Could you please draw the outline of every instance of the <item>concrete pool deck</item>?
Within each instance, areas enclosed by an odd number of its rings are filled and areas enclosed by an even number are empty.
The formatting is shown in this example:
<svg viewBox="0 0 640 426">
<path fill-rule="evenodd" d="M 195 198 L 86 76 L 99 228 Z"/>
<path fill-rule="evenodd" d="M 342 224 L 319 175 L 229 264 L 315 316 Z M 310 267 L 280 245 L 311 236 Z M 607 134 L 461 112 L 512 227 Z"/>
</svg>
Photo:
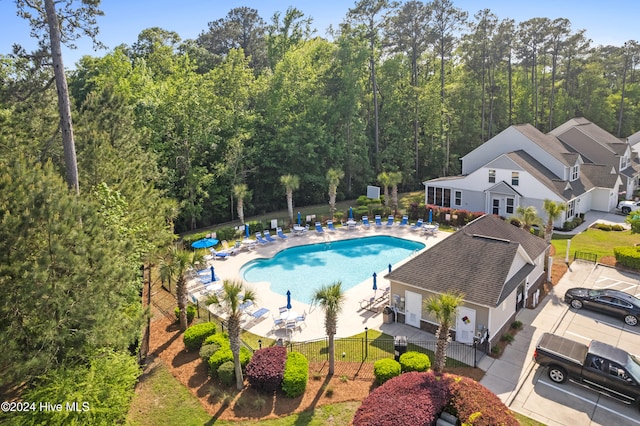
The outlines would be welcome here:
<svg viewBox="0 0 640 426">
<path fill-rule="evenodd" d="M 325 337 L 324 312 L 320 307 L 307 304 L 295 300 L 295 287 L 304 285 L 304 277 L 300 277 L 300 281 L 291 283 L 292 301 L 292 309 L 301 314 L 306 310 L 307 314 L 304 324 L 292 333 L 280 328 L 274 328 L 274 316 L 279 318 L 279 307 L 286 305 L 286 297 L 271 291 L 269 283 L 246 283 L 240 273 L 241 267 L 248 262 L 255 259 L 272 257 L 278 252 L 287 248 L 302 245 L 379 235 L 386 235 L 424 243 L 426 248 L 391 266 L 395 268 L 431 247 L 452 233 L 440 231 L 435 236 L 411 230 L 409 225 L 401 227 L 396 224 L 392 227 L 372 225 L 369 230 L 359 226 L 354 230 L 338 227 L 336 231 L 331 232 L 326 230 L 321 234 L 311 229 L 305 235 L 295 236 L 291 233 L 286 234 L 289 238 L 266 244 L 257 244 L 253 250 L 244 250 L 223 260 L 215 260 L 210 263 L 215 267 L 216 275 L 223 280 L 238 280 L 244 282 L 245 288 L 254 290 L 257 296 L 255 310 L 266 307 L 270 312 L 258 320 L 250 321 L 247 315 L 242 327 L 255 334 L 275 339 L 281 338 L 294 341 L 306 341 Z M 371 277 L 346 291 L 342 313 L 339 315 L 336 338 L 347 337 L 364 332 L 365 327 L 394 335 L 402 334 L 411 339 L 425 339 L 429 334 L 416 328 L 400 324 L 383 324 L 381 312 L 375 312 L 361 308 L 361 301 L 374 296 Z M 389 281 L 383 277 L 388 273 L 386 267 L 377 273 L 377 296 L 380 297 L 385 289 L 389 287 Z M 198 285 L 197 278 L 189 281 L 190 289 Z M 376 306 L 381 307 L 387 304 L 380 302 Z"/>
</svg>

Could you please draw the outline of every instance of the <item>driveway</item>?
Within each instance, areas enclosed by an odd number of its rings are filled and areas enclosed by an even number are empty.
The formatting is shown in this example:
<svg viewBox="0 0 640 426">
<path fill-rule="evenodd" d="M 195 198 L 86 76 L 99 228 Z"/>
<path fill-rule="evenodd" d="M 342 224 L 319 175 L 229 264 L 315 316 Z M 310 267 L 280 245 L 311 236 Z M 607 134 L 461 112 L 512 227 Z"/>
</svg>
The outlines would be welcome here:
<svg viewBox="0 0 640 426">
<path fill-rule="evenodd" d="M 640 355 L 640 327 L 629 327 L 621 320 L 585 310 L 576 311 L 563 302 L 564 291 L 572 287 L 603 288 L 616 288 L 636 295 L 640 295 L 640 276 L 601 265 L 578 261 L 573 263 L 570 269 L 538 308 L 531 310 L 523 310 L 517 318 L 524 323 L 524 329 L 516 335 L 516 341 L 505 351 L 506 359 L 494 361 L 488 368 L 486 375 L 481 382 L 497 394 L 512 409 L 548 425 L 640 425 L 640 415 L 637 408 L 622 403 L 570 382 L 560 385 L 551 382 L 547 375 L 547 369 L 539 367 L 532 359 L 533 350 L 538 339 L 542 333 L 549 332 L 582 342 L 597 340 L 617 346 L 633 354 Z"/>
</svg>

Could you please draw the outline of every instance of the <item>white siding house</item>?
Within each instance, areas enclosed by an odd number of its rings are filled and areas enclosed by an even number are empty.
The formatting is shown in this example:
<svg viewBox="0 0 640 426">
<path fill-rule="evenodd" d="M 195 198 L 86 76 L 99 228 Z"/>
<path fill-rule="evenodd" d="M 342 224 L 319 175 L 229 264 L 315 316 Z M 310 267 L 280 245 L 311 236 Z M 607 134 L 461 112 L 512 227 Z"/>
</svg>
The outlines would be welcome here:
<svg viewBox="0 0 640 426">
<path fill-rule="evenodd" d="M 518 206 L 534 206 L 542 216 L 544 199 L 566 204 L 565 214 L 556 221 L 555 226 L 561 226 L 563 222 L 590 210 L 610 211 L 616 207 L 620 190 L 626 190 L 628 195 L 637 189 L 639 171 L 637 155 L 633 154 L 630 143 L 614 137 L 585 119 L 573 119 L 547 134 L 542 133 L 529 124 L 512 126 L 497 135 L 462 158 L 462 175 L 432 179 L 425 182 L 425 204 L 479 212 L 491 213 L 505 217 L 514 214 Z"/>
</svg>

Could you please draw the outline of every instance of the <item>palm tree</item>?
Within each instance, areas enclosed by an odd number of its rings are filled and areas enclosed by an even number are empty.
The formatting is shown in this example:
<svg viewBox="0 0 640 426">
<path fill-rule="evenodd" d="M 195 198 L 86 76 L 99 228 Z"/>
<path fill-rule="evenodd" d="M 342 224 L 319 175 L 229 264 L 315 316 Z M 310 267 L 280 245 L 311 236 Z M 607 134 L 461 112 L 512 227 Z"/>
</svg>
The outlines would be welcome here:
<svg viewBox="0 0 640 426">
<path fill-rule="evenodd" d="M 543 220 L 537 215 L 537 211 L 534 206 L 526 206 L 528 207 L 521 206 L 516 207 L 516 213 L 514 217 L 518 219 L 522 223 L 525 230 L 530 230 L 531 227 L 535 225 L 542 227 L 543 225 Z"/>
<path fill-rule="evenodd" d="M 392 187 L 392 205 L 395 214 L 397 214 L 398 208 L 398 184 L 402 183 L 403 177 L 401 172 L 389 172 L 388 175 L 389 183 Z"/>
<path fill-rule="evenodd" d="M 222 291 L 218 294 L 214 294 L 207 299 L 206 304 L 215 304 L 221 307 L 226 311 L 227 319 L 227 327 L 231 349 L 233 356 L 237 389 L 240 390 L 244 388 L 244 382 L 240 358 L 240 338 L 241 328 L 240 323 L 243 312 L 240 308 L 240 305 L 249 301 L 256 302 L 256 292 L 244 288 L 242 282 L 236 281 L 224 280 Z"/>
<path fill-rule="evenodd" d="M 344 176 L 344 171 L 337 169 L 328 169 L 326 177 L 329 183 L 329 195 L 330 215 L 332 218 L 336 210 L 335 206 L 336 202 L 336 198 L 337 188 L 340 181 Z"/>
<path fill-rule="evenodd" d="M 324 285 L 315 291 L 312 300 L 312 304 L 318 304 L 325 312 L 325 329 L 328 337 L 329 349 L 329 375 L 333 375 L 335 366 L 335 356 L 334 337 L 336 333 L 338 315 L 342 309 L 345 298 L 340 281 L 328 285 Z"/>
<path fill-rule="evenodd" d="M 548 199 L 544 200 L 543 208 L 547 214 L 547 221 L 545 229 L 545 241 L 550 245 L 553 231 L 553 225 L 556 219 L 558 219 L 563 211 L 566 210 L 566 205 L 564 204 L 554 202 Z"/>
<path fill-rule="evenodd" d="M 252 196 L 252 192 L 248 188 L 246 184 L 238 184 L 234 186 L 233 191 L 235 197 L 237 201 L 237 212 L 240 220 L 243 225 L 244 223 L 244 210 L 243 206 L 245 198 L 249 198 Z"/>
<path fill-rule="evenodd" d="M 388 173 L 386 172 L 381 172 L 377 177 L 378 182 L 383 186 L 384 194 L 384 203 L 385 207 L 389 207 L 389 190 L 388 188 L 390 184 L 390 178 Z"/>
<path fill-rule="evenodd" d="M 286 190 L 288 208 L 290 223 L 293 223 L 293 191 L 299 188 L 300 183 L 299 176 L 289 174 L 281 176 L 280 180 Z"/>
<path fill-rule="evenodd" d="M 198 263 L 203 261 L 203 256 L 198 252 L 190 252 L 176 248 L 175 245 L 171 247 L 164 257 L 160 261 L 160 276 L 163 281 L 168 281 L 170 286 L 171 279 L 176 281 L 176 295 L 179 312 L 180 331 L 185 331 L 188 325 L 186 308 L 188 303 L 187 296 L 187 283 L 186 274 L 189 268 L 194 266 Z"/>
<path fill-rule="evenodd" d="M 463 304 L 463 295 L 458 293 L 444 293 L 430 296 L 425 302 L 425 310 L 433 315 L 439 324 L 436 334 L 437 338 L 435 358 L 433 368 L 435 372 L 443 372 L 446 361 L 446 352 L 450 339 L 450 330 L 456 318 L 458 307 Z"/>
</svg>

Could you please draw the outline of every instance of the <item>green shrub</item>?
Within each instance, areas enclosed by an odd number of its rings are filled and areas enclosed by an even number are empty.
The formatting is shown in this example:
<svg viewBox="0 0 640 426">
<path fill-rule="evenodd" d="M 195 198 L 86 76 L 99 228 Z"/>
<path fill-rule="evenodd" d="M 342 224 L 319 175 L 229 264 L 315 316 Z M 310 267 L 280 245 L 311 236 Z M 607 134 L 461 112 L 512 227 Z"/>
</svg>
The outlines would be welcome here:
<svg viewBox="0 0 640 426">
<path fill-rule="evenodd" d="M 224 363 L 228 361 L 233 361 L 233 355 L 229 346 L 225 346 L 227 347 L 222 347 L 211 356 L 208 362 L 211 374 L 214 378 L 217 374 L 218 368 Z M 241 347 L 239 355 L 242 368 L 246 367 L 251 358 L 251 353 L 246 347 Z"/>
<path fill-rule="evenodd" d="M 217 370 L 217 375 L 223 385 L 230 386 L 234 384 L 236 379 L 235 374 L 235 367 L 233 361 L 226 361 L 219 366 Z"/>
<path fill-rule="evenodd" d="M 625 230 L 625 229 L 622 225 L 618 224 L 615 224 L 611 226 L 612 231 L 615 231 L 620 232 Z"/>
<path fill-rule="evenodd" d="M 636 247 L 615 247 L 614 250 L 614 254 L 617 262 L 623 266 L 634 269 L 640 270 L 640 250 Z"/>
<path fill-rule="evenodd" d="M 204 345 L 200 348 L 199 355 L 201 359 L 207 362 L 214 353 L 220 349 L 220 345 L 219 345 L 215 343 L 211 343 L 213 344 L 208 344 Z"/>
<path fill-rule="evenodd" d="M 387 358 L 378 360 L 374 364 L 374 374 L 378 383 L 382 384 L 388 380 L 401 374 L 401 367 L 400 363 L 390 358 Z"/>
<path fill-rule="evenodd" d="M 209 336 L 204 340 L 203 345 L 216 344 L 221 348 L 228 347 L 229 347 L 230 343 L 229 344 L 228 334 L 225 332 L 221 333 L 217 333 Z"/>
<path fill-rule="evenodd" d="M 215 324 L 211 322 L 207 322 L 190 326 L 184 333 L 183 338 L 184 343 L 187 350 L 190 351 L 198 350 L 202 345 L 205 339 L 211 335 L 215 334 L 216 330 Z"/>
<path fill-rule="evenodd" d="M 415 351 L 408 351 L 400 356 L 399 361 L 401 368 L 401 372 L 407 372 L 411 371 L 422 372 L 427 371 L 431 366 L 429 357 L 426 354 Z"/>
<path fill-rule="evenodd" d="M 512 334 L 508 333 L 506 333 L 501 336 L 501 340 L 506 342 L 511 343 L 513 342 L 515 338 Z"/>
<path fill-rule="evenodd" d="M 188 305 L 186 309 L 187 313 L 187 322 L 190 323 L 193 321 L 197 312 L 197 308 L 193 305 Z M 174 310 L 175 315 L 177 320 L 179 320 L 179 318 L 180 312 L 178 307 L 177 306 Z"/>
<path fill-rule="evenodd" d="M 523 324 L 520 320 L 516 320 L 512 322 L 510 326 L 513 329 L 518 330 L 522 328 Z"/>
<path fill-rule="evenodd" d="M 288 352 L 283 377 L 282 388 L 286 396 L 293 398 L 303 394 L 305 391 L 308 380 L 308 372 L 309 368 L 307 358 L 302 354 L 298 352 Z"/>
</svg>

